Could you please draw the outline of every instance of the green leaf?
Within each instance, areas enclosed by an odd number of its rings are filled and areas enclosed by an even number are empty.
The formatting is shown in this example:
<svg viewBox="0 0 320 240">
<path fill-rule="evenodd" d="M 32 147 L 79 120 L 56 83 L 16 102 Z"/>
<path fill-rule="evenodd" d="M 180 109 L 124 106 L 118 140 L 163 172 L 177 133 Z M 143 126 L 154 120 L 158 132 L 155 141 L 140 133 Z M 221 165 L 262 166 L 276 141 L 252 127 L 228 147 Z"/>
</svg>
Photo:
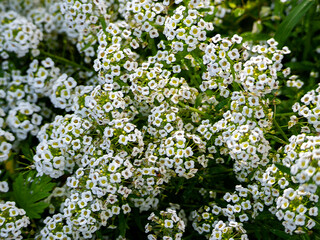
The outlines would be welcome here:
<svg viewBox="0 0 320 240">
<path fill-rule="evenodd" d="M 292 10 L 289 14 L 279 26 L 274 38 L 279 43 L 279 47 L 282 47 L 287 39 L 290 35 L 291 32 L 296 25 L 311 7 L 314 3 L 316 1 L 312 0 L 304 0 Z"/>
<path fill-rule="evenodd" d="M 91 46 L 93 45 L 91 44 L 93 43 L 89 42 L 81 49 L 81 51 L 85 51 L 87 49 Z"/>
<path fill-rule="evenodd" d="M 260 231 L 260 229 L 256 228 L 254 228 L 255 237 L 259 240 L 263 239 L 262 238 Z"/>
<path fill-rule="evenodd" d="M 290 62 L 285 64 L 286 67 L 290 67 L 292 70 L 305 71 L 311 71 L 316 68 L 317 68 L 316 64 L 312 62 L 308 61 L 302 61 L 300 62 Z"/>
<path fill-rule="evenodd" d="M 29 141 L 27 141 L 21 144 L 21 150 L 23 154 L 23 156 L 22 157 L 28 160 L 28 161 L 33 162 L 33 160 L 34 152 L 33 152 L 31 147 L 29 143 Z"/>
<path fill-rule="evenodd" d="M 196 97 L 194 107 L 197 108 L 201 105 L 202 99 L 202 95 L 200 94 Z"/>
<path fill-rule="evenodd" d="M 241 8 L 236 8 L 233 12 L 233 13 L 235 17 L 240 17 L 245 13 L 245 9 Z"/>
<path fill-rule="evenodd" d="M 288 173 L 286 174 L 291 175 L 290 170 L 291 169 L 283 165 L 278 163 L 274 163 L 277 168 L 284 173 Z"/>
<path fill-rule="evenodd" d="M 270 229 L 271 232 L 277 236 L 282 239 L 289 239 L 290 237 L 291 236 L 287 234 L 283 231 L 276 229 Z"/>
<path fill-rule="evenodd" d="M 106 35 L 107 35 L 106 29 L 107 27 L 106 21 L 105 21 L 104 17 L 100 17 L 99 20 L 101 24 L 103 30 Z"/>
<path fill-rule="evenodd" d="M 223 107 L 229 103 L 229 99 L 225 99 L 223 100 L 216 105 L 215 109 L 218 111 L 223 108 Z"/>
<path fill-rule="evenodd" d="M 237 5 L 235 3 L 231 2 L 228 3 L 229 7 L 233 9 L 237 7 Z"/>
<path fill-rule="evenodd" d="M 276 30 L 274 24 L 271 23 L 266 21 L 267 22 L 262 22 L 262 24 L 268 27 L 274 31 Z"/>
<path fill-rule="evenodd" d="M 27 215 L 32 219 L 41 217 L 40 214 L 48 207 L 48 203 L 45 203 L 43 200 L 49 196 L 51 191 L 56 184 L 51 182 L 51 178 L 47 176 L 36 177 L 36 171 L 30 171 L 25 177 L 22 173 L 18 176 L 13 184 L 13 197 L 18 206 L 24 209 Z"/>
<path fill-rule="evenodd" d="M 268 138 L 271 138 L 277 142 L 283 144 L 288 144 L 286 142 L 278 137 L 271 134 L 266 134 L 267 139 Z"/>
<path fill-rule="evenodd" d="M 141 216 L 137 209 L 135 209 L 134 211 L 133 209 L 134 220 L 136 224 L 136 225 L 141 232 L 145 232 L 144 225 L 143 227 Z"/>
<path fill-rule="evenodd" d="M 209 22 L 214 20 L 215 16 L 215 14 L 207 14 L 204 18 L 205 21 Z"/>
<path fill-rule="evenodd" d="M 208 97 L 211 97 L 215 95 L 215 92 L 209 89 L 205 91 L 205 92 Z"/>
<path fill-rule="evenodd" d="M 241 37 L 243 37 L 244 41 L 265 41 L 269 39 L 271 37 L 268 34 L 260 33 L 244 32 L 246 33 L 241 34 Z"/>
<path fill-rule="evenodd" d="M 120 235 L 123 237 L 125 237 L 126 233 L 126 229 L 128 228 L 127 222 L 124 216 L 124 214 L 122 211 L 119 215 L 119 227 Z"/>
<path fill-rule="evenodd" d="M 101 234 L 101 229 L 97 231 L 96 230 L 95 234 L 97 237 L 97 239 L 102 239 L 103 237 L 102 232 Z"/>
</svg>

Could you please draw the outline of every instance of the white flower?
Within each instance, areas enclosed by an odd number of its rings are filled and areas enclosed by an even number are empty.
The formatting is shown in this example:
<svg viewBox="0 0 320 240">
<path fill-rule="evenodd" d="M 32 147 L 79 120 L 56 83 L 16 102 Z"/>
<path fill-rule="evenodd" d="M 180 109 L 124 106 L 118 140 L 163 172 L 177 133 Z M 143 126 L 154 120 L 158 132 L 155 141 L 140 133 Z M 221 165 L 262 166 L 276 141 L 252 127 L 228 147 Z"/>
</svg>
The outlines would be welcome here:
<svg viewBox="0 0 320 240">
<path fill-rule="evenodd" d="M 173 228 L 174 224 L 173 226 L 173 221 L 171 220 L 166 219 L 164 222 L 164 226 L 167 228 Z"/>
</svg>

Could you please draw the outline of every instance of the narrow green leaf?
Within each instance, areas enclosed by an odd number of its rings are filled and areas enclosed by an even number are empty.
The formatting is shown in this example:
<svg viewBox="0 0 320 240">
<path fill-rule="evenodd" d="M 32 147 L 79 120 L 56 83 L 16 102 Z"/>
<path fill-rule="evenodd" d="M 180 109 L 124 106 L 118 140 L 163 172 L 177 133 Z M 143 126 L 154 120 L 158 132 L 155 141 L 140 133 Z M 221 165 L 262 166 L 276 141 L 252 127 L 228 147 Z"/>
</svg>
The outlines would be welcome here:
<svg viewBox="0 0 320 240">
<path fill-rule="evenodd" d="M 34 154 L 30 145 L 30 140 L 27 140 L 21 144 L 21 150 L 23 154 L 23 156 L 21 156 L 31 162 L 33 162 L 33 158 Z"/>
<path fill-rule="evenodd" d="M 124 214 L 122 211 L 119 215 L 119 227 L 120 235 L 123 237 L 125 237 L 126 233 L 126 229 L 128 228 L 127 222 L 124 216 Z"/>
<path fill-rule="evenodd" d="M 302 61 L 300 62 L 292 62 L 286 63 L 285 67 L 289 67 L 293 70 L 306 71 L 311 71 L 317 67 L 315 63 L 308 61 Z"/>
<path fill-rule="evenodd" d="M 279 26 L 274 38 L 279 43 L 279 47 L 282 47 L 287 39 L 290 35 L 291 32 L 296 25 L 311 7 L 315 2 L 314 0 L 303 0 L 300 4 L 295 7 L 284 20 Z"/>
<path fill-rule="evenodd" d="M 241 34 L 241 36 L 244 40 L 245 41 L 265 41 L 269 39 L 271 37 L 268 34 L 260 33 L 244 32 L 246 33 Z"/>
<path fill-rule="evenodd" d="M 97 239 L 102 239 L 103 237 L 102 232 L 101 234 L 101 229 L 95 232 L 95 233 L 97 237 Z"/>
<path fill-rule="evenodd" d="M 270 134 L 266 134 L 267 139 L 268 138 L 271 138 L 277 142 L 282 144 L 286 144 L 284 145 L 288 144 L 283 140 L 276 136 Z"/>
<path fill-rule="evenodd" d="M 287 145 L 289 142 L 288 138 L 278 123 L 274 117 L 273 122 L 274 124 L 277 129 L 283 137 L 285 140 L 284 140 L 286 143 Z"/>
<path fill-rule="evenodd" d="M 89 42 L 81 49 L 81 51 L 85 51 L 87 49 L 91 46 L 93 45 L 91 44 L 93 43 Z"/>
<path fill-rule="evenodd" d="M 134 220 L 136 224 L 136 225 L 141 232 L 145 232 L 145 230 L 142 224 L 141 216 L 139 212 L 136 210 L 133 211 L 134 216 Z"/>
<path fill-rule="evenodd" d="M 263 229 L 261 232 L 262 236 L 262 238 L 263 240 L 267 240 L 271 239 L 270 234 L 271 233 L 269 233 Z"/>
<path fill-rule="evenodd" d="M 194 107 L 197 108 L 198 108 L 199 105 L 200 107 L 202 100 L 202 95 L 200 94 L 196 97 L 195 102 L 195 103 Z"/>
<path fill-rule="evenodd" d="M 215 14 L 207 14 L 204 18 L 205 21 L 208 22 L 213 21 L 215 16 Z"/>
<path fill-rule="evenodd" d="M 304 240 L 310 240 L 310 236 L 307 234 L 303 234 L 302 236 L 301 234 L 301 239 Z"/>
<path fill-rule="evenodd" d="M 258 240 L 261 240 L 262 238 L 260 231 L 260 229 L 256 228 L 254 228 L 255 236 Z"/>
<path fill-rule="evenodd" d="M 106 30 L 107 26 L 106 22 L 104 18 L 105 17 L 100 17 L 99 20 L 101 24 L 103 30 L 105 34 L 107 34 Z"/>
<path fill-rule="evenodd" d="M 270 229 L 271 232 L 277 236 L 282 239 L 289 239 L 290 237 L 291 236 L 287 234 L 283 231 L 281 231 L 277 229 Z"/>
<path fill-rule="evenodd" d="M 253 178 L 256 172 L 257 171 L 252 171 L 248 174 L 247 178 L 250 182 Z"/>
</svg>

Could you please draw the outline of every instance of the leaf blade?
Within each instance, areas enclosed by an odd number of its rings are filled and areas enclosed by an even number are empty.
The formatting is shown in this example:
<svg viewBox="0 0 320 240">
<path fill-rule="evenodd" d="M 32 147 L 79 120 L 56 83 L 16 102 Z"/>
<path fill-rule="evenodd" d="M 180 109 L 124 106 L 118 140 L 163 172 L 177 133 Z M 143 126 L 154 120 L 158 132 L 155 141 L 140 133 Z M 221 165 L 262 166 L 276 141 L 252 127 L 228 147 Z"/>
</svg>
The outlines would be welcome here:
<svg viewBox="0 0 320 240">
<path fill-rule="evenodd" d="M 19 174 L 15 180 L 13 184 L 13 191 L 12 195 L 17 205 L 25 210 L 27 215 L 32 219 L 41 218 L 41 215 L 45 209 L 50 205 L 44 202 L 43 200 L 50 195 L 51 191 L 56 184 L 49 181 L 51 180 L 48 176 L 36 177 L 36 171 L 30 171 L 24 178 L 24 174 Z"/>
<path fill-rule="evenodd" d="M 312 0 L 304 0 L 292 10 L 289 14 L 279 26 L 274 38 L 279 43 L 279 47 L 282 47 L 287 39 L 290 35 L 291 32 L 296 25 L 311 7 L 314 3 L 314 1 Z"/>
</svg>

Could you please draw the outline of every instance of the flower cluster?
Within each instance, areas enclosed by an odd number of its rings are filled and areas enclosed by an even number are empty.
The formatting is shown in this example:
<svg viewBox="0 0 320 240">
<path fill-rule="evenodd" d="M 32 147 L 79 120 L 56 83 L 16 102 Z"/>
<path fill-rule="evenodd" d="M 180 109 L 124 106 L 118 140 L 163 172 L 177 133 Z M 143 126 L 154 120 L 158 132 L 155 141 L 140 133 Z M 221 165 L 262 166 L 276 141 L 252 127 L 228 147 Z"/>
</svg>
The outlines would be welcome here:
<svg viewBox="0 0 320 240">
<path fill-rule="evenodd" d="M 267 103 L 250 93 L 234 91 L 232 94 L 231 99 L 231 110 L 229 110 L 223 114 L 223 119 L 215 123 L 210 128 L 212 134 L 221 133 L 215 138 L 214 143 L 217 146 L 221 146 L 220 149 L 221 154 L 228 154 L 235 160 L 234 171 L 239 172 L 237 175 L 239 181 L 247 181 L 247 175 L 259 167 L 264 166 L 269 162 L 268 155 L 270 149 L 269 142 L 265 139 L 264 134 L 271 127 L 272 121 L 272 111 L 263 107 Z"/>
<path fill-rule="evenodd" d="M 74 111 L 83 117 L 89 117 L 100 125 L 106 124 L 114 119 L 131 118 L 135 116 L 137 112 L 133 105 L 128 109 L 129 104 L 131 100 L 130 98 L 125 96 L 123 91 L 115 91 L 113 84 L 105 84 L 103 85 L 97 85 L 94 89 L 90 86 L 79 88 L 79 93 L 75 94 L 74 102 L 72 105 Z M 65 81 L 61 81 L 62 83 Z"/>
<path fill-rule="evenodd" d="M 320 131 L 320 99 L 319 101 L 320 95 L 320 85 L 318 85 L 318 87 L 314 90 L 312 90 L 306 93 L 301 99 L 301 103 L 297 102 L 292 107 L 293 111 L 298 113 L 299 116 L 304 117 L 313 128 L 312 128 L 315 132 L 319 133 Z"/>
<path fill-rule="evenodd" d="M 165 211 L 160 211 L 159 216 L 158 216 L 153 213 L 147 218 L 151 222 L 146 224 L 145 228 L 145 232 L 148 233 L 148 239 L 151 240 L 161 239 L 168 240 L 175 239 L 177 240 L 182 239 L 182 235 L 185 230 L 185 224 L 183 220 L 177 215 L 176 210 L 172 209 L 168 209 Z M 150 234 L 150 232 L 154 232 L 154 234 Z"/>
<path fill-rule="evenodd" d="M 320 162 L 320 147 L 319 149 L 320 139 L 318 136 L 308 136 L 305 134 L 290 137 L 290 144 L 285 146 L 284 151 L 285 156 L 282 161 L 283 165 L 289 168 L 291 179 L 282 177 L 279 181 L 279 185 L 283 193 L 276 201 L 277 207 L 279 210 L 277 214 L 278 219 L 282 221 L 288 232 L 292 232 L 298 228 L 302 228 L 301 230 L 307 231 L 315 226 L 315 219 L 317 218 L 319 209 L 318 204 L 319 199 L 318 192 L 318 187 L 320 183 L 320 174 L 319 170 Z M 286 188 L 290 182 L 293 182 L 289 188 Z"/>
<path fill-rule="evenodd" d="M 204 64 L 207 64 L 206 81 L 202 83 L 203 85 L 203 90 L 219 88 L 222 96 L 227 97 L 229 96 L 229 92 L 225 90 L 227 85 L 231 84 L 234 81 L 240 84 L 245 91 L 252 93 L 258 96 L 263 96 L 278 88 L 279 83 L 278 79 L 279 71 L 285 78 L 288 74 L 286 69 L 282 70 L 283 66 L 281 62 L 285 54 L 291 53 L 285 46 L 282 50 L 277 49 L 277 42 L 273 39 L 268 40 L 265 44 L 252 46 L 246 43 L 241 44 L 242 40 L 241 36 L 235 35 L 230 39 L 221 37 L 219 33 L 212 38 L 212 42 L 207 47 L 203 58 Z M 242 48 L 239 52 L 239 45 L 240 45 Z"/>
<path fill-rule="evenodd" d="M 289 139 L 290 143 L 284 147 L 283 154 L 284 156 L 280 164 L 280 155 L 271 157 L 273 162 L 267 165 L 264 170 L 257 170 L 254 181 L 255 183 L 246 187 L 240 185 L 236 187 L 236 191 L 232 194 L 226 193 L 223 198 L 226 203 L 224 208 L 212 202 L 210 205 L 193 212 L 192 217 L 194 220 L 193 225 L 199 233 L 210 234 L 216 234 L 214 239 L 221 239 L 230 233 L 226 230 L 214 228 L 218 222 L 224 226 L 231 223 L 243 223 L 255 218 L 266 209 L 280 221 L 281 221 L 286 233 L 304 233 L 315 227 L 319 209 L 318 204 L 319 198 L 318 194 L 319 176 L 319 137 L 315 136 L 306 136 L 306 134 L 300 134 Z M 228 219 L 226 223 L 221 222 L 224 217 Z"/>
<path fill-rule="evenodd" d="M 193 220 L 193 226 L 195 230 L 201 234 L 205 234 L 210 239 L 227 239 L 233 236 L 240 239 L 248 239 L 246 231 L 243 227 L 243 223 L 247 222 L 251 219 L 254 219 L 257 215 L 264 210 L 264 205 L 261 201 L 260 196 L 262 195 L 257 185 L 248 185 L 248 187 L 244 187 L 238 184 L 234 193 L 227 193 L 222 197 L 226 203 L 225 207 L 221 207 L 214 202 L 209 203 L 209 205 L 192 212 L 191 216 Z M 222 219 L 228 219 L 223 221 Z"/>
<path fill-rule="evenodd" d="M 72 172 L 76 163 L 80 166 L 86 166 L 90 160 L 89 156 L 94 153 L 94 146 L 92 145 L 92 137 L 89 136 L 93 125 L 88 121 L 80 118 L 79 116 L 73 115 L 66 115 L 65 117 L 59 116 L 56 117 L 54 123 L 42 125 L 41 131 L 37 134 L 41 142 L 37 147 L 36 155 L 34 157 L 35 165 L 38 172 L 42 175 L 43 173 L 55 178 L 62 176 L 65 170 L 66 171 Z M 84 154 L 88 157 L 83 157 Z"/>
<path fill-rule="evenodd" d="M 73 99 L 75 96 L 78 89 L 76 88 L 77 84 L 77 83 L 72 77 L 68 77 L 68 75 L 64 73 L 64 74 L 60 75 L 54 82 L 51 87 L 52 94 L 50 95 L 50 99 L 53 105 L 57 108 L 61 108 L 67 110 L 65 111 L 70 111 L 73 103 Z"/>
<path fill-rule="evenodd" d="M 3 62 L 3 67 L 4 71 L 1 75 L 0 90 L 0 101 L 3 103 L 1 113 L 1 128 L 12 133 L 16 136 L 16 140 L 20 141 L 26 139 L 29 133 L 35 136 L 38 132 L 40 127 L 43 122 L 43 119 L 48 119 L 51 114 L 51 110 L 45 106 L 44 100 L 42 101 L 43 97 L 50 96 L 51 92 L 50 88 L 59 73 L 59 69 L 55 67 L 53 62 L 49 57 L 41 62 L 41 66 L 39 68 L 37 59 L 31 62 L 27 71 L 23 74 L 15 65 L 8 66 L 6 61 Z"/>
<path fill-rule="evenodd" d="M 194 220 L 193 225 L 194 229 L 200 234 L 205 234 L 206 238 L 211 240 L 230 239 L 231 237 L 234 239 L 248 239 L 248 237 L 242 223 L 237 222 L 232 220 L 225 222 L 216 218 L 216 216 L 223 210 L 214 204 L 211 206 L 205 206 L 197 211 L 192 212 L 191 216 Z M 233 211 L 233 207 L 228 205 L 228 208 L 224 209 L 224 212 Z M 236 208 L 241 210 L 241 205 L 237 205 Z"/>
<path fill-rule="evenodd" d="M 304 83 L 288 68 L 284 68 L 284 57 L 291 51 L 273 38 L 262 41 L 254 41 L 240 32 L 232 33 L 222 28 L 224 19 L 237 5 L 231 1 L 187 0 L 89 0 L 29 1 L 14 0 L 0 2 L 0 175 L 0 194 L 8 201 L 0 204 L 0 233 L 2 238 L 17 239 L 24 237 L 21 228 L 30 224 L 27 215 L 39 225 L 28 233 L 38 239 L 95 239 L 107 234 L 110 238 L 125 239 L 128 222 L 138 214 L 149 216 L 145 229 L 149 239 L 182 239 L 184 233 L 193 231 L 192 236 L 203 235 L 208 239 L 248 239 L 250 234 L 246 227 L 262 213 L 279 220 L 279 226 L 289 234 L 312 231 L 317 225 L 320 176 L 320 123 L 319 86 L 302 96 L 301 103 L 293 104 L 293 111 L 308 120 L 309 125 L 302 125 L 301 134 L 286 135 L 277 121 L 279 96 L 282 89 L 301 88 Z M 39 221 L 33 218 L 29 211 L 17 208 L 9 189 L 15 176 L 22 173 L 19 167 L 23 166 L 58 184 L 42 204 L 48 206 Z M 300 120 L 294 114 L 290 119 L 288 132 Z M 222 183 L 218 172 L 222 169 L 226 170 L 227 182 Z M 194 185 L 200 197 L 195 202 L 191 196 Z M 168 199 L 177 201 L 168 209 Z M 184 215 L 191 212 L 189 219 Z"/>
<path fill-rule="evenodd" d="M 53 85 L 57 80 L 58 76 L 60 72 L 60 69 L 56 67 L 52 59 L 50 58 L 46 58 L 40 62 L 36 59 L 31 62 L 27 71 L 27 75 L 28 84 L 34 91 L 36 93 L 41 96 L 50 96 L 52 89 Z"/>
<path fill-rule="evenodd" d="M 97 40 L 97 34 L 101 29 L 100 21 L 105 24 L 109 24 L 111 20 L 115 18 L 116 13 L 123 8 L 124 3 L 118 3 L 118 1 L 102 1 L 97 0 L 93 1 L 64 1 L 60 3 L 60 9 L 61 13 L 66 20 L 64 23 L 66 28 L 65 33 L 72 39 L 76 40 L 76 46 L 79 51 L 84 54 L 84 61 L 88 63 L 96 56 L 96 50 L 95 48 Z"/>
<path fill-rule="evenodd" d="M 4 7 L 0 5 L 0 9 L 1 14 L 0 21 L 1 22 L 0 29 L 1 34 L 0 37 L 0 50 L 1 58 L 5 59 L 9 58 L 9 53 L 15 53 L 18 57 L 22 57 L 26 55 L 31 49 L 36 56 L 38 52 L 38 46 L 43 36 L 42 32 L 31 22 L 24 17 L 13 11 L 5 12 L 3 9 Z"/>
<path fill-rule="evenodd" d="M 4 162 L 5 161 L 9 158 L 12 147 L 12 143 L 15 139 L 14 135 L 11 132 L 5 131 L 2 129 L 4 124 L 4 121 L 2 117 L 3 115 L 4 114 L 2 109 L 0 108 L 1 117 L 0 120 L 0 162 Z"/>
<path fill-rule="evenodd" d="M 30 133 L 35 136 L 38 132 L 42 121 L 42 117 L 39 113 L 41 109 L 40 107 L 34 104 L 30 104 L 29 102 L 19 102 L 18 106 L 14 108 L 9 111 L 7 119 L 7 123 L 10 128 L 15 135 L 16 135 L 18 139 L 26 139 L 26 138 L 29 132 Z"/>
<path fill-rule="evenodd" d="M 22 209 L 17 208 L 15 202 L 12 202 L 8 201 L 6 202 L 1 202 L 0 205 L 0 234 L 1 238 L 6 239 L 23 239 L 22 235 L 22 229 L 26 227 L 30 224 L 30 219 L 26 216 L 26 212 Z"/>
<path fill-rule="evenodd" d="M 68 236 L 77 239 L 81 236 L 86 239 L 91 239 L 93 234 L 102 226 L 108 226 L 113 224 L 115 217 L 121 214 L 128 214 L 131 210 L 129 204 L 125 202 L 131 192 L 129 188 L 124 185 L 124 181 L 132 175 L 131 171 L 133 166 L 126 160 L 119 156 L 112 157 L 112 153 L 102 156 L 97 159 L 92 159 L 88 167 L 78 168 L 73 176 L 68 177 L 66 185 L 67 196 L 63 203 L 62 208 L 63 214 L 59 213 L 53 215 L 53 217 L 48 217 L 45 221 L 46 226 L 41 231 L 39 237 L 45 239 L 52 237 Z"/>
</svg>

